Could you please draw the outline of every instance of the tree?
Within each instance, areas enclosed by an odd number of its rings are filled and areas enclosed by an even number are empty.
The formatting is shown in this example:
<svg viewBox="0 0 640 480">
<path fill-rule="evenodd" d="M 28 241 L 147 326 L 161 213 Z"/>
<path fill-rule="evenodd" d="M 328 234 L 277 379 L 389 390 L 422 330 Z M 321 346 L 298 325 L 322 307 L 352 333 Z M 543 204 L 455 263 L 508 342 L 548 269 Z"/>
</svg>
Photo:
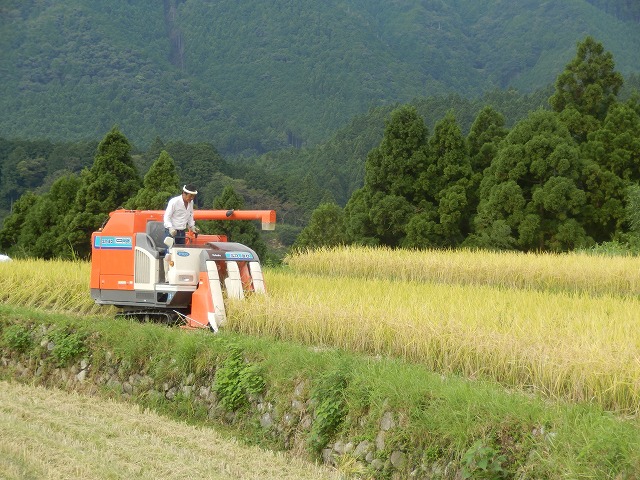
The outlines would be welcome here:
<svg viewBox="0 0 640 480">
<path fill-rule="evenodd" d="M 412 203 L 415 199 L 415 180 L 424 167 L 427 160 L 428 146 L 428 129 L 414 106 L 404 105 L 393 111 L 385 129 L 383 138 L 379 146 L 370 151 L 366 159 L 365 186 L 373 192 L 379 192 L 390 195 L 397 195 L 405 198 Z"/>
<path fill-rule="evenodd" d="M 626 224 L 625 204 L 627 200 L 626 194 L 628 187 L 640 182 L 640 116 L 633 102 L 613 104 L 600 128 L 590 134 L 587 141 L 581 145 L 581 152 L 585 162 L 583 178 L 587 194 L 587 204 L 585 208 L 584 223 L 590 235 L 598 242 L 611 240 L 614 236 L 623 232 Z"/>
<path fill-rule="evenodd" d="M 505 119 L 503 115 L 489 106 L 485 106 L 477 115 L 472 125 L 467 138 L 467 143 L 471 166 L 474 173 L 482 173 L 491 163 L 495 155 L 499 143 L 507 135 L 508 131 L 505 127 Z"/>
<path fill-rule="evenodd" d="M 449 112 L 436 124 L 433 135 L 429 141 L 429 153 L 428 162 L 415 183 L 417 212 L 411 219 L 407 227 L 407 237 L 403 244 L 407 247 L 422 248 L 433 246 L 442 247 L 452 247 L 460 244 L 468 233 L 470 220 L 472 213 L 468 199 L 471 185 L 472 171 L 465 139 L 462 134 L 453 113 Z"/>
<path fill-rule="evenodd" d="M 38 202 L 38 196 L 29 191 L 21 196 L 14 204 L 11 214 L 4 220 L 0 233 L 0 249 L 13 255 L 18 254 L 24 254 L 25 252 L 18 248 L 18 240 L 21 234 L 22 228 L 25 224 L 26 217 L 30 210 Z"/>
<path fill-rule="evenodd" d="M 565 125 L 561 123 L 555 113 L 542 110 L 535 112 L 515 126 L 503 141 L 496 157 L 491 165 L 486 171 L 480 187 L 480 203 L 475 221 L 476 233 L 469 238 L 468 245 L 495 248 L 514 247 L 525 251 L 536 250 L 564 251 L 594 243 L 581 226 L 581 217 L 586 201 L 586 195 L 579 185 L 582 166 L 577 146 Z"/>
<path fill-rule="evenodd" d="M 468 200 L 468 209 L 474 217 L 476 214 L 479 201 L 479 192 L 480 183 L 483 177 L 485 169 L 489 167 L 497 154 L 500 143 L 509 132 L 505 127 L 505 117 L 490 106 L 485 106 L 478 114 L 472 125 L 469 133 L 467 137 L 467 144 L 472 174 Z M 470 226 L 472 225 L 473 219 L 470 219 Z"/>
<path fill-rule="evenodd" d="M 344 225 L 347 243 L 362 245 L 378 245 L 380 242 L 375 233 L 373 223 L 369 215 L 370 209 L 369 202 L 370 192 L 364 187 L 354 191 L 347 203 L 344 210 Z"/>
<path fill-rule="evenodd" d="M 211 221 L 209 225 L 203 226 L 203 231 L 210 233 L 226 235 L 229 241 L 240 243 L 250 247 L 255 251 L 259 258 L 265 259 L 267 251 L 266 245 L 262 239 L 260 233 L 255 224 L 245 221 L 224 220 L 222 221 Z M 214 200 L 213 209 L 220 209 L 224 210 L 244 208 L 244 200 L 238 195 L 235 192 L 231 186 L 227 186 L 220 195 Z"/>
<path fill-rule="evenodd" d="M 344 227 L 344 211 L 335 203 L 322 203 L 313 212 L 309 223 L 301 232 L 291 248 L 298 249 L 325 247 L 331 247 L 346 244 L 346 237 Z"/>
<path fill-rule="evenodd" d="M 92 232 L 98 229 L 108 217 L 109 212 L 122 207 L 128 199 L 135 195 L 141 185 L 141 180 L 130 156 L 131 144 L 115 125 L 101 142 L 91 169 L 84 169 L 81 175 L 81 184 L 76 195 L 73 207 L 64 220 L 67 230 L 66 241 L 77 254 L 82 257 L 89 256 L 91 249 L 90 240 Z"/>
<path fill-rule="evenodd" d="M 3 164 L 0 169 L 0 197 L 8 207 L 24 193 L 24 189 L 21 185 L 20 175 L 17 167 L 20 162 L 28 158 L 26 150 L 21 145 L 12 150 Z"/>
<path fill-rule="evenodd" d="M 173 160 L 165 150 L 162 150 L 157 159 L 151 166 L 144 178 L 143 188 L 139 190 L 137 194 L 126 203 L 125 207 L 131 209 L 147 209 L 151 210 L 164 209 L 168 201 L 180 188 L 179 180 Z"/>
<path fill-rule="evenodd" d="M 18 238 L 18 243 L 21 249 L 29 256 L 47 259 L 63 256 L 68 249 L 65 240 L 64 219 L 67 213 L 73 205 L 76 193 L 80 185 L 80 178 L 76 175 L 69 174 L 56 180 L 48 192 L 38 197 L 36 201 L 26 214 L 23 227 Z"/>
<path fill-rule="evenodd" d="M 614 62 L 612 54 L 604 51 L 603 45 L 595 41 L 592 37 L 588 36 L 584 41 L 578 43 L 576 57 L 567 65 L 565 69 L 557 78 L 555 84 L 555 93 L 549 98 L 549 102 L 555 112 L 563 112 L 562 118 L 568 126 L 574 137 L 580 141 L 586 140 L 587 134 L 592 131 L 606 116 L 609 108 L 615 101 L 618 93 L 623 84 L 623 79 L 620 73 L 614 71 Z"/>
<path fill-rule="evenodd" d="M 345 225 L 349 240 L 353 242 L 370 244 L 378 242 L 390 246 L 399 246 L 404 238 L 406 225 L 415 211 L 414 204 L 418 201 L 415 180 L 427 161 L 428 147 L 428 131 L 424 122 L 413 106 L 405 105 L 393 111 L 385 129 L 384 135 L 380 145 L 369 152 L 365 167 L 365 186 L 354 194 L 345 207 Z"/>
<path fill-rule="evenodd" d="M 203 185 L 217 172 L 228 173 L 228 167 L 225 161 L 215 148 L 211 144 L 207 143 L 187 144 L 183 142 L 174 142 L 167 145 L 165 149 L 174 160 L 181 184 L 192 183 L 197 183 Z M 200 199 L 196 199 L 199 205 Z"/>
</svg>

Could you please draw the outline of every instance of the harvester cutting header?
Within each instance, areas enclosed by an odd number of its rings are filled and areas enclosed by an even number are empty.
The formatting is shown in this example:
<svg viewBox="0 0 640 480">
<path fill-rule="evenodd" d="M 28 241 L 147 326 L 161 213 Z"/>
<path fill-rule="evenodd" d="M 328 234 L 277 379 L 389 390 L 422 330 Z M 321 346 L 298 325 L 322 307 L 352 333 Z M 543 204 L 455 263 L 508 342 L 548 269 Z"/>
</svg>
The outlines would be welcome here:
<svg viewBox="0 0 640 480">
<path fill-rule="evenodd" d="M 188 328 L 208 328 L 216 332 L 226 319 L 224 296 L 240 299 L 251 293 L 266 293 L 259 257 L 252 249 L 239 243 L 228 242 L 226 236 L 187 233 L 185 245 L 176 245 L 171 237 L 165 238 L 163 211 L 149 210 L 117 210 L 110 213 L 108 220 L 100 230 L 92 234 L 91 296 L 98 304 L 118 306 L 124 314 L 141 317 L 158 317 L 171 322 L 182 319 Z M 193 212 L 194 220 L 261 220 L 263 230 L 275 229 L 276 215 L 275 210 L 197 210 Z"/>
</svg>

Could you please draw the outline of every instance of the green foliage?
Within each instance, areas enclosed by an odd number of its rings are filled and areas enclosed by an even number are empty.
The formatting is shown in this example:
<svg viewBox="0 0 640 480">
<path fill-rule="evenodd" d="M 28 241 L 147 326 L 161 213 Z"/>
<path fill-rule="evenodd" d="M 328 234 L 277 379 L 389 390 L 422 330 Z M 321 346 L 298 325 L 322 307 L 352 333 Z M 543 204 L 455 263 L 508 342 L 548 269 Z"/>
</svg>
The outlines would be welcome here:
<svg viewBox="0 0 640 480">
<path fill-rule="evenodd" d="M 74 331 L 66 327 L 62 327 L 54 330 L 48 334 L 50 340 L 54 344 L 51 353 L 56 362 L 57 366 L 62 367 L 66 366 L 88 351 L 87 347 L 85 343 L 87 335 L 82 332 Z"/>
<path fill-rule="evenodd" d="M 309 224 L 301 231 L 293 245 L 294 249 L 316 248 L 325 246 L 329 247 L 341 245 L 346 243 L 346 236 L 344 228 L 344 214 L 342 209 L 334 203 L 322 203 L 317 209 L 313 211 Z"/>
<path fill-rule="evenodd" d="M 640 238 L 640 185 L 636 184 L 628 186 L 627 193 L 628 200 L 626 212 L 627 217 L 626 217 L 629 222 L 631 231 Z"/>
<path fill-rule="evenodd" d="M 159 136 L 191 142 L 211 141 L 223 152 L 259 154 L 289 145 L 317 144 L 350 119 L 374 106 L 387 105 L 424 95 L 441 95 L 454 92 L 471 97 L 496 86 L 531 91 L 553 82 L 554 68 L 566 59 L 568 49 L 588 31 L 597 31 L 616 56 L 625 73 L 637 68 L 640 49 L 636 9 L 632 2 L 557 2 L 411 2 L 400 4 L 381 0 L 338 2 L 327 5 L 311 1 L 244 4 L 232 1 L 202 2 L 169 1 L 143 4 L 119 0 L 109 4 L 84 0 L 70 3 L 22 2 L 3 7 L 0 34 L 2 84 L 0 131 L 9 136 L 74 140 L 93 137 L 117 122 L 124 127 L 135 144 L 147 146 Z"/>
<path fill-rule="evenodd" d="M 462 458 L 462 479 L 497 479 L 506 478 L 506 473 L 502 466 L 506 460 L 506 456 L 501 454 L 490 446 L 483 445 L 483 440 L 477 440 L 465 453 Z"/>
<path fill-rule="evenodd" d="M 235 411 L 249 405 L 249 396 L 255 396 L 261 394 L 264 390 L 265 386 L 265 382 L 261 374 L 259 365 L 246 362 L 244 358 L 242 350 L 236 345 L 229 345 L 227 356 L 222 362 L 216 371 L 213 387 L 218 396 L 219 401 L 222 407 L 229 411 Z"/>
<path fill-rule="evenodd" d="M 586 194 L 580 187 L 580 181 L 582 165 L 577 147 L 566 128 L 554 113 L 546 111 L 537 111 L 514 127 L 502 143 L 495 159 L 486 171 L 480 186 L 478 214 L 475 219 L 476 233 L 468 239 L 467 244 L 491 248 L 512 246 L 524 250 L 541 250 L 563 251 L 590 244 L 594 242 L 584 231 L 581 215 L 586 204 Z"/>
<path fill-rule="evenodd" d="M 350 375 L 346 364 L 341 364 L 334 370 L 326 372 L 318 381 L 311 394 L 311 399 L 316 405 L 314 410 L 315 414 L 311 430 L 309 434 L 309 443 L 312 449 L 316 452 L 320 452 L 327 444 L 343 422 L 348 410 L 345 393 L 345 389 L 349 383 Z"/>
<path fill-rule="evenodd" d="M 584 141 L 589 133 L 605 118 L 610 106 L 616 101 L 616 97 L 623 83 L 622 75 L 614 70 L 614 63 L 612 54 L 605 51 L 601 43 L 597 42 L 592 37 L 588 37 L 578 44 L 576 57 L 568 64 L 565 70 L 557 77 L 555 85 L 556 90 L 549 100 L 550 105 L 556 112 L 575 111 L 578 115 L 563 117 L 576 139 Z"/>
<path fill-rule="evenodd" d="M 95 317 L 84 323 L 92 341 L 86 343 L 93 373 L 87 381 L 105 381 L 111 368 L 117 365 L 124 376 L 144 372 L 145 378 L 154 380 L 148 388 L 135 388 L 128 400 L 163 412 L 166 416 L 210 428 L 217 418 L 207 415 L 205 399 L 179 393 L 171 401 L 162 391 L 165 378 L 156 374 L 170 358 L 192 356 L 193 348 L 181 355 L 184 345 L 198 344 L 198 359 L 172 365 L 180 371 L 174 379 L 180 382 L 191 374 L 199 387 L 228 359 L 236 373 L 245 365 L 257 369 L 257 365 L 243 363 L 235 352 L 243 352 L 243 357 L 260 358 L 260 378 L 269 380 L 268 396 L 276 411 L 290 411 L 292 390 L 298 381 L 310 386 L 313 401 L 309 405 L 316 408 L 326 399 L 332 399 L 334 405 L 323 406 L 323 423 L 337 426 L 327 443 L 333 441 L 337 433 L 341 440 L 372 440 L 378 430 L 382 412 L 390 411 L 401 421 L 384 435 L 385 448 L 375 454 L 385 462 L 390 452 L 399 449 L 406 453 L 406 470 L 373 472 L 379 477 L 407 478 L 412 470 L 418 478 L 441 475 L 445 470 L 461 476 L 463 469 L 474 478 L 593 478 L 634 478 L 640 464 L 639 440 L 640 432 L 636 420 L 617 416 L 591 402 L 576 404 L 549 400 L 527 392 L 503 388 L 494 383 L 437 374 L 418 364 L 412 364 L 385 356 L 374 359 L 329 349 L 318 349 L 263 337 L 239 335 L 230 331 L 213 337 L 151 324 L 142 324 L 120 319 Z M 291 440 L 291 428 L 271 428 L 267 435 L 258 422 L 258 409 L 247 408 L 237 412 L 234 434 L 242 440 L 259 441 L 266 448 L 282 448 L 284 442 Z M 53 325 L 70 332 L 67 316 L 19 311 L 7 305 L 0 305 L 0 323 L 5 331 L 11 324 L 26 322 L 34 326 L 33 334 Z M 37 380 L 65 388 L 85 388 L 54 374 Z M 56 358 L 43 356 L 44 376 L 53 372 Z M 254 385 L 260 384 L 252 374 L 246 374 L 254 380 L 244 383 Z M 299 400 L 307 400 L 306 387 Z M 277 418 L 277 425 L 284 425 L 284 418 Z M 96 394 L 105 394 L 99 387 Z"/>
<path fill-rule="evenodd" d="M 149 170 L 144 177 L 143 188 L 139 190 L 135 197 L 126 202 L 125 207 L 129 209 L 152 210 L 162 210 L 166 207 L 168 200 L 180 190 L 179 183 L 179 178 L 175 166 L 174 161 L 166 151 L 162 150 L 157 159 L 151 166 Z"/>
<path fill-rule="evenodd" d="M 141 183 L 138 173 L 130 155 L 131 144 L 115 125 L 99 145 L 93 166 L 88 170 L 84 170 L 81 177 L 81 183 L 75 198 L 74 205 L 65 217 L 64 223 L 67 228 L 66 241 L 82 258 L 88 256 L 91 248 L 90 241 L 92 232 L 97 230 L 108 217 L 108 213 L 118 208 L 123 207 L 127 200 L 137 193 Z"/>
<path fill-rule="evenodd" d="M 429 159 L 425 169 L 419 175 L 416 185 L 419 210 L 424 210 L 427 216 L 435 215 L 434 221 L 427 221 L 427 231 L 416 234 L 416 229 L 410 227 L 404 246 L 422 248 L 431 246 L 450 247 L 459 245 L 468 233 L 468 225 L 471 214 L 469 200 L 472 184 L 472 171 L 466 141 L 461 132 L 453 113 L 449 112 L 435 127 L 434 134 L 429 140 Z M 418 216 L 421 220 L 425 219 L 425 214 Z"/>
<path fill-rule="evenodd" d="M 49 259 L 61 256 L 69 249 L 65 244 L 66 233 L 64 220 L 73 205 L 77 191 L 81 184 L 79 176 L 74 175 L 67 175 L 56 180 L 47 193 L 39 197 L 27 214 L 18 241 L 19 245 L 24 249 L 25 254 L 35 257 Z"/>
<path fill-rule="evenodd" d="M 33 341 L 30 329 L 22 324 L 12 324 L 3 329 L 2 336 L 3 343 L 7 346 L 9 350 L 19 353 L 25 353 L 32 347 Z"/>
<path fill-rule="evenodd" d="M 345 209 L 346 217 L 345 221 L 349 226 L 353 241 L 363 243 L 370 232 L 384 245 L 397 246 L 403 241 L 406 224 L 414 211 L 413 206 L 416 200 L 415 177 L 425 168 L 428 154 L 428 131 L 424 122 L 413 106 L 405 105 L 393 111 L 387 124 L 381 144 L 369 153 L 366 163 L 365 184 L 358 197 Z M 357 201 L 363 202 L 359 207 Z"/>
<path fill-rule="evenodd" d="M 228 240 L 234 242 L 241 243 L 248 246 L 254 250 L 259 258 L 265 258 L 267 250 L 266 244 L 261 238 L 259 230 L 253 223 L 242 221 L 225 220 L 206 222 L 209 224 L 203 226 L 203 232 L 226 235 Z M 244 201 L 234 190 L 232 186 L 226 186 L 220 196 L 215 199 L 212 209 L 230 210 L 244 208 Z"/>
<path fill-rule="evenodd" d="M 0 248 L 4 251 L 9 252 L 13 254 L 24 251 L 18 244 L 18 239 L 21 233 L 22 228 L 25 224 L 25 220 L 30 210 L 38 202 L 38 197 L 31 192 L 27 192 L 19 198 L 13 206 L 13 210 L 10 216 L 6 218 L 0 231 Z"/>
</svg>

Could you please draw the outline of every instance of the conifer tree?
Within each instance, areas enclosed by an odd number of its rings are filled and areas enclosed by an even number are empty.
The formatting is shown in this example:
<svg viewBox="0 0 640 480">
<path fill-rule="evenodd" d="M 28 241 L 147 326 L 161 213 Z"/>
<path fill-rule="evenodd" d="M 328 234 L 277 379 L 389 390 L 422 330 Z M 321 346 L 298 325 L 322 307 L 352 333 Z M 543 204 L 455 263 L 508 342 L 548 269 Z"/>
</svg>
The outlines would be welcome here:
<svg viewBox="0 0 640 480">
<path fill-rule="evenodd" d="M 313 212 L 309 223 L 300 233 L 296 239 L 292 247 L 294 249 L 299 249 L 325 247 L 331 247 L 346 244 L 346 237 L 344 227 L 344 212 L 334 201 L 327 203 L 321 203 Z"/>
<path fill-rule="evenodd" d="M 453 113 L 449 112 L 436 124 L 433 135 L 429 141 L 429 155 L 427 165 L 421 172 L 415 185 L 418 211 L 411 219 L 407 227 L 407 237 L 403 245 L 409 247 L 449 247 L 459 245 L 468 233 L 469 220 L 472 214 L 468 200 L 471 185 L 472 171 L 465 139 L 462 134 Z"/>
<path fill-rule="evenodd" d="M 374 227 L 369 214 L 370 210 L 369 202 L 370 192 L 365 186 L 354 191 L 344 208 L 344 226 L 347 243 L 351 244 L 366 245 L 374 246 L 380 243 L 379 239 L 376 237 Z"/>
<path fill-rule="evenodd" d="M 476 234 L 468 240 L 470 244 L 491 248 L 515 248 L 527 251 L 563 251 L 594 243 L 581 225 L 581 216 L 586 200 L 586 194 L 580 187 L 581 162 L 577 146 L 566 127 L 553 112 L 541 110 L 531 114 L 513 128 L 502 143 L 495 159 L 486 171 L 480 187 L 480 203 L 475 221 Z"/>
<path fill-rule="evenodd" d="M 18 243 L 27 215 L 37 202 L 39 197 L 30 191 L 26 191 L 13 205 L 12 213 L 4 220 L 0 233 L 0 250 L 12 254 L 24 254 Z"/>
<path fill-rule="evenodd" d="M 156 210 L 165 208 L 168 201 L 180 188 L 178 175 L 173 160 L 167 152 L 163 149 L 157 159 L 151 166 L 144 178 L 143 184 L 143 188 L 139 190 L 137 194 L 125 204 L 125 208 L 134 209 Z"/>
<path fill-rule="evenodd" d="M 75 196 L 80 184 L 80 178 L 76 175 L 70 174 L 56 179 L 48 193 L 38 197 L 35 203 L 26 214 L 18 243 L 23 250 L 30 256 L 47 259 L 59 257 L 66 251 L 64 221 L 65 217 L 74 203 Z"/>
<path fill-rule="evenodd" d="M 369 152 L 366 163 L 365 183 L 362 189 L 354 193 L 345 208 L 345 224 L 350 242 L 369 244 L 379 243 L 390 246 L 399 246 L 404 239 L 406 225 L 415 211 L 414 203 L 418 200 L 416 196 L 415 180 L 427 161 L 428 145 L 428 131 L 426 125 L 413 106 L 405 105 L 393 111 L 380 145 Z"/>
<path fill-rule="evenodd" d="M 576 57 L 567 65 L 565 69 L 557 78 L 555 84 L 555 93 L 550 97 L 549 102 L 554 111 L 562 113 L 561 117 L 577 140 L 581 142 L 586 140 L 588 133 L 592 132 L 606 116 L 610 106 L 616 101 L 616 97 L 623 84 L 623 79 L 620 73 L 614 71 L 614 62 L 612 54 L 605 51 L 601 43 L 589 36 L 583 41 L 578 43 Z"/>
<path fill-rule="evenodd" d="M 469 220 L 469 230 L 472 230 L 473 217 L 475 217 L 479 201 L 479 188 L 485 169 L 489 167 L 497 154 L 500 143 L 509 132 L 505 127 L 505 117 L 490 106 L 486 106 L 479 112 L 474 121 L 467 137 L 467 142 L 472 173 L 471 184 L 469 191 L 468 206 L 471 217 Z"/>
<path fill-rule="evenodd" d="M 623 233 L 626 227 L 626 193 L 630 185 L 637 185 L 640 181 L 640 116 L 634 102 L 612 104 L 607 116 L 599 129 L 589 135 L 588 141 L 581 145 L 581 151 L 585 164 L 583 179 L 587 192 L 587 204 L 585 209 L 584 222 L 589 233 L 599 242 L 612 240 L 617 234 Z"/>
<path fill-rule="evenodd" d="M 122 207 L 130 198 L 136 194 L 141 185 L 141 181 L 130 154 L 131 146 L 129 142 L 115 125 L 100 143 L 92 168 L 83 170 L 81 177 L 81 184 L 76 195 L 73 207 L 65 219 L 65 227 L 67 228 L 66 243 L 72 249 L 71 253 L 84 257 L 88 256 L 91 250 L 90 240 L 92 232 L 98 229 L 108 217 L 109 212 Z"/>
</svg>

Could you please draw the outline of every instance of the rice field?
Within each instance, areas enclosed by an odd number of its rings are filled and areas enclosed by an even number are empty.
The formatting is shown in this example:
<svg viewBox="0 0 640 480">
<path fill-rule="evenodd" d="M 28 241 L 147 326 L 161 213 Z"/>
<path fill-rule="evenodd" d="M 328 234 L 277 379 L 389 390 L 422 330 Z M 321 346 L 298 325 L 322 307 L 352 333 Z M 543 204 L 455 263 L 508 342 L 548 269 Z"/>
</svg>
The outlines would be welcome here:
<svg viewBox="0 0 640 480">
<path fill-rule="evenodd" d="M 640 314 L 640 259 L 629 257 L 607 258 L 576 254 L 550 255 L 456 251 L 393 251 L 382 248 L 358 248 L 349 247 L 311 252 L 290 257 L 287 271 L 269 271 L 267 282 L 270 296 L 232 305 L 230 328 L 245 333 L 294 340 L 317 346 L 333 346 L 374 355 L 392 355 L 426 365 L 436 372 L 495 380 L 506 386 L 539 393 L 552 398 L 592 402 L 619 413 L 637 415 L 640 396 L 640 335 L 636 327 Z"/>
<path fill-rule="evenodd" d="M 97 306 L 90 296 L 89 291 L 90 263 L 81 261 L 46 260 L 15 260 L 0 263 L 0 303 L 5 303 L 60 312 L 71 312 L 84 315 L 90 314 L 105 313 L 104 307 Z"/>
<path fill-rule="evenodd" d="M 383 247 L 342 247 L 338 248 L 325 248 L 290 256 L 285 260 L 296 272 L 313 275 L 322 275 L 452 284 L 493 286 L 502 288 L 533 289 L 549 291 L 582 292 L 591 294 L 640 295 L 640 257 L 614 257 L 596 256 L 583 253 L 554 254 L 548 253 L 539 254 L 515 252 L 502 252 L 459 250 L 431 250 L 427 251 L 393 250 Z"/>
<path fill-rule="evenodd" d="M 241 444 L 210 428 L 198 427 L 171 420 L 133 405 L 46 388 L 0 381 L 0 478 L 5 479 L 145 479 L 151 480 L 165 478 L 190 480 L 195 479 L 293 480 L 302 478 L 315 480 L 340 478 L 337 472 L 283 454 Z"/>
<path fill-rule="evenodd" d="M 637 415 L 640 403 L 640 334 L 636 328 L 640 313 L 640 259 L 629 257 L 594 257 L 580 254 L 552 255 L 440 251 L 413 252 L 351 247 L 304 253 L 290 257 L 286 268 L 264 269 L 268 294 L 228 303 L 228 322 L 224 327 L 242 333 L 300 342 L 316 348 L 341 348 L 374 356 L 392 356 L 423 364 L 439 373 L 494 380 L 507 387 L 538 393 L 550 398 L 592 402 L 623 415 Z M 89 265 L 84 263 L 16 261 L 0 265 L 0 298 L 2 302 L 85 314 L 106 311 L 93 305 L 88 289 Z"/>
</svg>

